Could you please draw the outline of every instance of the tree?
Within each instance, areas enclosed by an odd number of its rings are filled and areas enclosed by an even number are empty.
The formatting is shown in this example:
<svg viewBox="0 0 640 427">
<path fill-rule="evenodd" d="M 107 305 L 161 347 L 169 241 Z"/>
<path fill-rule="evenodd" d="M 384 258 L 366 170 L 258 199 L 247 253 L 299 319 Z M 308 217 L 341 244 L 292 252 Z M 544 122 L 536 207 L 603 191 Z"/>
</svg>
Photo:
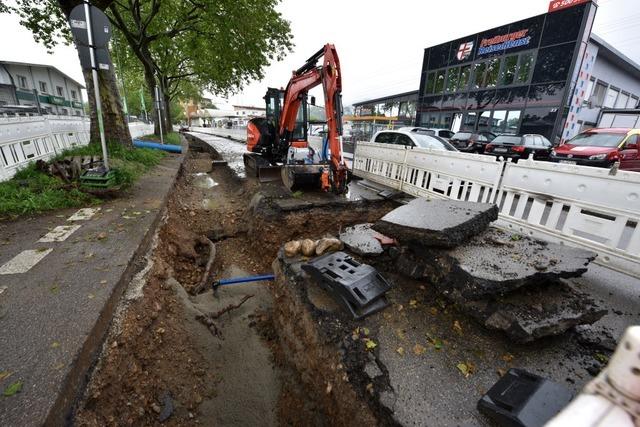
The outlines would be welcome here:
<svg viewBox="0 0 640 427">
<path fill-rule="evenodd" d="M 186 0 L 116 0 L 109 6 L 108 13 L 115 27 L 119 30 L 129 46 L 142 65 L 148 89 L 152 93 L 156 84 L 160 86 L 167 111 L 166 117 L 171 118 L 171 104 L 177 97 L 195 93 L 203 89 L 222 94 L 238 91 L 249 80 L 262 78 L 264 67 L 273 59 L 280 60 L 292 47 L 289 23 L 274 9 L 280 0 L 201 0 L 197 2 Z M 168 130 L 170 123 L 164 123 Z"/>
<path fill-rule="evenodd" d="M 49 50 L 59 43 L 70 44 L 72 40 L 68 24 L 68 17 L 72 9 L 79 4 L 83 4 L 81 0 L 15 0 L 15 6 L 6 6 L 5 9 L 20 16 L 20 24 L 32 32 L 36 41 L 42 44 Z M 132 143 L 127 123 L 124 116 L 113 70 L 98 70 L 98 81 L 100 89 L 105 129 L 105 135 L 108 140 L 117 141 L 130 147 Z M 91 141 L 99 141 L 99 136 L 91 71 L 83 70 L 91 113 Z M 114 0 L 96 0 L 91 3 L 102 10 L 106 9 Z"/>
</svg>

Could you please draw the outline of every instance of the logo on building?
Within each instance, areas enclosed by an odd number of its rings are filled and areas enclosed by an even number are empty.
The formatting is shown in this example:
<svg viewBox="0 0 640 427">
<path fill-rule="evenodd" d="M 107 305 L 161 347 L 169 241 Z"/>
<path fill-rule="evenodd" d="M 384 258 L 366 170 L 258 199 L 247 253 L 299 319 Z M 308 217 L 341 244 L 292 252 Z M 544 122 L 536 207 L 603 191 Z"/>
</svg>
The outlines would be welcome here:
<svg viewBox="0 0 640 427">
<path fill-rule="evenodd" d="M 459 48 L 456 55 L 457 59 L 460 61 L 464 60 L 470 57 L 471 53 L 473 49 L 474 42 L 472 41 L 470 42 L 460 44 Z"/>
<path fill-rule="evenodd" d="M 487 39 L 483 38 L 481 41 L 478 51 L 478 55 L 481 55 L 490 53 L 528 45 L 530 43 L 531 37 L 527 35 L 529 30 L 527 29 L 522 30 L 492 37 Z"/>
</svg>

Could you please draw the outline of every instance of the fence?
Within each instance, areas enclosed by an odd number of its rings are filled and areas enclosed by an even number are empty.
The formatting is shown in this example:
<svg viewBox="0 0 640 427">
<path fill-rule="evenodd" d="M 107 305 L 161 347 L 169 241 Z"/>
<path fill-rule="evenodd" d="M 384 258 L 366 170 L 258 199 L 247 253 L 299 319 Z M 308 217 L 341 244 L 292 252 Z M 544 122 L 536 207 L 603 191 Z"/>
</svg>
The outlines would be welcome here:
<svg viewBox="0 0 640 427">
<path fill-rule="evenodd" d="M 10 179 L 18 169 L 33 161 L 41 159 L 46 160 L 67 149 L 77 146 L 85 145 L 89 143 L 90 123 L 87 117 L 65 116 L 0 116 L 0 181 Z M 153 125 L 137 122 L 129 124 L 132 137 L 136 137 L 153 132 Z"/>
<path fill-rule="evenodd" d="M 356 175 L 415 196 L 496 203 L 500 210 L 497 226 L 540 239 L 585 248 L 598 253 L 597 263 L 640 278 L 640 173 L 620 171 L 613 175 L 606 169 L 525 160 L 518 163 L 505 162 L 489 156 L 403 147 L 377 143 L 359 142 L 356 147 L 353 170 Z"/>
</svg>

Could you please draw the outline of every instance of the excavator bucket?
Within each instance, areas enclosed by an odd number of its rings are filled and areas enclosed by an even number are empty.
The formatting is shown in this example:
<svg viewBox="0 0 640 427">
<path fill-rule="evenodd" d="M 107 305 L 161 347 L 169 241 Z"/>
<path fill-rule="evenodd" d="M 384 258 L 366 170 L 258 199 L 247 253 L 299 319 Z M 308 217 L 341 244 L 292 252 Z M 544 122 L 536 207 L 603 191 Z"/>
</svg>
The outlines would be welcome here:
<svg viewBox="0 0 640 427">
<path fill-rule="evenodd" d="M 304 188 L 311 188 L 315 189 L 320 188 L 320 182 L 322 165 L 284 165 L 281 170 L 282 181 L 284 186 L 291 191 L 295 191 Z"/>
<path fill-rule="evenodd" d="M 246 175 L 256 177 L 261 182 L 269 182 L 281 180 L 281 166 L 277 165 L 273 165 L 258 154 L 252 153 L 245 153 L 243 157 Z"/>
</svg>

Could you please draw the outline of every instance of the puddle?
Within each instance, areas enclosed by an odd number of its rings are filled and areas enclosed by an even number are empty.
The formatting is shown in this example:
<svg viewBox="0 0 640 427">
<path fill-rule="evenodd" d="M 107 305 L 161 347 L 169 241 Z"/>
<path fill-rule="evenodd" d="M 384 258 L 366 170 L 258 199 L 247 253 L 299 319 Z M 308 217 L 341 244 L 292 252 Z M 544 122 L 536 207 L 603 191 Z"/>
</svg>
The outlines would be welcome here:
<svg viewBox="0 0 640 427">
<path fill-rule="evenodd" d="M 215 210 L 218 206 L 219 208 L 219 204 L 216 200 L 210 199 L 206 199 L 206 198 L 202 200 L 201 204 L 203 209 L 208 211 Z"/>
<path fill-rule="evenodd" d="M 213 180 L 207 173 L 196 173 L 192 175 L 195 177 L 195 178 L 193 182 L 194 186 L 204 189 L 208 189 L 218 185 L 218 183 Z"/>
</svg>

